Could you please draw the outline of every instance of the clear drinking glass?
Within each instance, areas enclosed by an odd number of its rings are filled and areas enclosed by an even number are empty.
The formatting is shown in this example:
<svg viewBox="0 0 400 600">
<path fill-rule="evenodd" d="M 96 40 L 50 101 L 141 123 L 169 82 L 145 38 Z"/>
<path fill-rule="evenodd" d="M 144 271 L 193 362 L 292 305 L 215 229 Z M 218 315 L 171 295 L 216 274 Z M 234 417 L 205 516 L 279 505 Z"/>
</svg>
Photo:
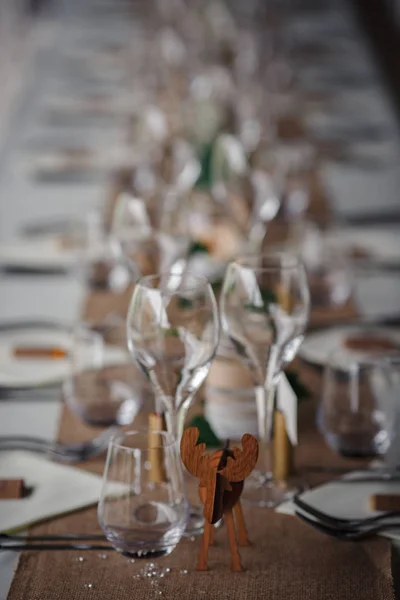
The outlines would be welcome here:
<svg viewBox="0 0 400 600">
<path fill-rule="evenodd" d="M 107 538 L 117 551 L 132 557 L 149 559 L 170 554 L 179 542 L 185 529 L 188 511 L 184 492 L 181 461 L 177 452 L 174 438 L 165 431 L 130 431 L 118 433 L 110 442 L 104 472 L 103 485 L 98 508 L 98 520 Z"/>
<path fill-rule="evenodd" d="M 168 428 L 177 441 L 181 438 L 188 409 L 194 397 L 207 375 L 218 346 L 220 329 L 217 304 L 212 288 L 206 279 L 187 273 L 179 275 L 169 272 L 142 278 L 136 284 L 128 312 L 127 323 L 128 346 L 135 360 L 147 376 L 155 392 L 157 413 L 165 413 Z M 197 507 L 192 507 L 187 532 L 195 532 L 201 529 L 204 519 Z"/>
<path fill-rule="evenodd" d="M 387 356 L 364 353 L 351 354 L 341 349 L 337 349 L 330 355 L 324 371 L 322 396 L 318 414 L 318 426 L 328 445 L 342 456 L 354 458 L 367 458 L 386 454 L 394 434 L 394 426 L 399 388 L 399 368 Z"/>
<path fill-rule="evenodd" d="M 272 253 L 266 255 L 245 257 L 230 264 L 226 273 L 221 296 L 221 318 L 224 331 L 233 343 L 239 355 L 251 369 L 256 387 L 256 396 L 260 450 L 259 468 L 255 478 L 250 478 L 243 497 L 250 503 L 262 506 L 274 506 L 294 492 L 286 486 L 273 481 L 271 454 L 271 442 L 276 390 L 282 367 L 293 359 L 301 343 L 308 319 L 310 302 L 306 274 L 303 266 L 297 257 L 283 253 Z"/>
<path fill-rule="evenodd" d="M 179 195 L 171 191 L 165 191 L 160 197 L 163 210 L 158 219 L 161 223 L 155 228 L 148 204 L 141 198 L 125 193 L 120 196 L 115 207 L 111 231 L 111 235 L 118 245 L 124 261 L 135 280 L 140 277 L 170 269 L 180 272 L 186 267 L 186 258 L 190 243 L 184 211 L 184 204 Z"/>
<path fill-rule="evenodd" d="M 219 322 L 217 305 L 213 291 L 206 279 L 187 273 L 180 275 L 169 272 L 141 278 L 135 287 L 128 312 L 127 323 L 127 333 L 128 345 L 132 355 L 153 386 L 157 403 L 157 412 L 165 412 L 172 435 L 179 439 L 183 431 L 184 420 L 191 401 L 206 377 L 219 342 Z"/>
<path fill-rule="evenodd" d="M 64 383 L 64 399 L 69 408 L 74 412 L 86 423 L 97 426 L 105 426 L 114 424 L 121 425 L 131 424 L 139 411 L 143 401 L 146 382 L 131 361 L 126 344 L 125 330 L 123 321 L 119 324 L 112 324 L 111 320 L 102 324 L 79 323 L 74 329 L 71 348 L 69 353 L 70 369 L 69 375 Z"/>
</svg>

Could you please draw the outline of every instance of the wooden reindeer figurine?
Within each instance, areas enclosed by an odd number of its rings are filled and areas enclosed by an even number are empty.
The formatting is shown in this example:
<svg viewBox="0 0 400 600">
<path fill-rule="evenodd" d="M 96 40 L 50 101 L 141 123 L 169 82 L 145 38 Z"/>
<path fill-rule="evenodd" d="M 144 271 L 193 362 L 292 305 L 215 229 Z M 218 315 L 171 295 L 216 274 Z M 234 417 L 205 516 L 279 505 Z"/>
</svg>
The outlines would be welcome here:
<svg viewBox="0 0 400 600">
<path fill-rule="evenodd" d="M 207 446 L 203 443 L 197 444 L 200 432 L 197 428 L 193 427 L 185 430 L 181 440 L 180 448 L 182 461 L 189 472 L 199 479 L 199 495 L 204 507 L 205 523 L 202 544 L 198 561 L 197 570 L 208 570 L 207 559 L 209 545 L 214 543 L 214 525 L 224 514 L 227 527 L 231 554 L 231 570 L 238 572 L 243 571 L 237 544 L 244 546 L 249 545 L 243 514 L 239 499 L 243 489 L 245 479 L 251 472 L 257 463 L 258 455 L 258 442 L 251 434 L 244 434 L 241 440 L 243 451 L 236 447 L 231 450 L 227 447 L 212 454 L 204 454 Z M 237 540 L 236 540 L 233 510 L 235 514 L 237 528 Z"/>
</svg>

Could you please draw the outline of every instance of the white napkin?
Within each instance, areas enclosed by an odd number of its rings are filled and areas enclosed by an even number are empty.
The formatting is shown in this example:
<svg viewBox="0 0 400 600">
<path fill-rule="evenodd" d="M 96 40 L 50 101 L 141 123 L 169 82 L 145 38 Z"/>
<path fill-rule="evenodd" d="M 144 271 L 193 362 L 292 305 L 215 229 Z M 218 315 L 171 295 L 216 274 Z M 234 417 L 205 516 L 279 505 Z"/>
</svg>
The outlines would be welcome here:
<svg viewBox="0 0 400 600">
<path fill-rule="evenodd" d="M 28 452 L 15 451 L 0 453 L 0 478 L 11 479 L 23 479 L 27 487 L 32 487 L 34 492 L 26 498 L 14 500 L 0 500 L 0 531 L 8 531 L 22 528 L 30 524 L 84 507 L 98 502 L 100 495 L 102 483 L 101 477 L 76 468 L 58 464 L 42 457 L 36 456 Z"/>
<path fill-rule="evenodd" d="M 341 518 L 362 518 L 379 513 L 370 510 L 369 505 L 369 497 L 374 494 L 381 493 L 379 494 L 391 493 L 400 494 L 400 481 L 382 482 L 373 482 L 357 481 L 356 478 L 366 473 L 355 472 L 344 477 L 348 481 L 342 481 L 338 480 L 328 483 L 305 492 L 301 497 L 304 501 L 327 514 Z M 295 514 L 295 507 L 291 501 L 286 501 L 275 509 L 279 513 L 293 515 Z M 400 525 L 378 535 L 396 540 L 400 540 Z M 396 521 L 399 522 L 398 516 Z"/>
</svg>

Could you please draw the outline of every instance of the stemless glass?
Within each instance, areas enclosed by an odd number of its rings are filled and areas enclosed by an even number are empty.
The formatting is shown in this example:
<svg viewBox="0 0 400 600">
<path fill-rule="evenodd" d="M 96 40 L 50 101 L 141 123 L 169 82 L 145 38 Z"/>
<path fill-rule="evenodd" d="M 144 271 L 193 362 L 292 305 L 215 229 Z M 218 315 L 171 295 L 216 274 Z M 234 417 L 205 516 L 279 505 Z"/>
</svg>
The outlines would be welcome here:
<svg viewBox="0 0 400 600">
<path fill-rule="evenodd" d="M 119 425 L 127 425 L 131 424 L 139 411 L 143 401 L 145 381 L 130 360 L 129 353 L 127 349 L 123 321 L 113 324 L 111 319 L 103 324 L 78 323 L 73 332 L 71 349 L 69 353 L 70 367 L 70 372 L 64 383 L 64 399 L 69 408 L 81 418 L 85 423 L 96 426 Z"/>
<path fill-rule="evenodd" d="M 305 328 L 308 320 L 310 300 L 305 270 L 298 258 L 287 253 L 272 253 L 265 255 L 256 255 L 242 258 L 230 264 L 226 273 L 221 296 L 221 318 L 224 331 L 233 343 L 240 356 L 251 369 L 256 387 L 256 397 L 260 450 L 259 470 L 255 478 L 250 479 L 244 497 L 248 502 L 261 506 L 275 506 L 294 492 L 286 485 L 273 481 L 271 459 L 271 443 L 276 390 L 283 366 L 293 359 L 302 341 Z"/>
<path fill-rule="evenodd" d="M 127 323 L 127 332 L 128 346 L 134 358 L 153 386 L 157 403 L 157 412 L 166 412 L 166 416 L 171 433 L 179 440 L 182 434 L 186 413 L 191 401 L 206 377 L 219 342 L 219 322 L 217 305 L 212 288 L 205 278 L 186 273 L 178 275 L 171 272 L 141 278 L 135 287 L 128 312 Z"/>
<path fill-rule="evenodd" d="M 181 462 L 176 450 L 174 437 L 164 431 L 130 431 L 123 433 L 119 433 L 110 441 L 104 473 L 103 485 L 98 508 L 98 520 L 107 538 L 115 549 L 129 556 L 148 559 L 166 555 L 172 552 L 180 540 L 185 529 L 187 518 L 187 503 L 184 493 Z"/>
<path fill-rule="evenodd" d="M 351 354 L 343 349 L 337 349 L 330 355 L 324 371 L 322 398 L 318 414 L 318 426 L 328 445 L 341 455 L 351 458 L 369 458 L 386 454 L 393 438 L 396 409 L 399 387 L 398 375 L 399 371 L 395 364 L 386 356 L 366 353 Z"/>
</svg>

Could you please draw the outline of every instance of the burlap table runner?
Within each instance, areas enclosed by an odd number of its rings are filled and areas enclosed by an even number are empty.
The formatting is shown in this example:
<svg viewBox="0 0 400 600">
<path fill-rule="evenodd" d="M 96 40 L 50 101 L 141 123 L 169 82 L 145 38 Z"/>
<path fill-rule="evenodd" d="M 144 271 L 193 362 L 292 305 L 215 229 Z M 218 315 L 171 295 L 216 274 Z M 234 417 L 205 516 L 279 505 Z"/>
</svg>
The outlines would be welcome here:
<svg viewBox="0 0 400 600">
<path fill-rule="evenodd" d="M 216 532 L 217 545 L 209 550 L 209 572 L 201 573 L 194 571 L 201 539 L 183 540 L 172 554 L 156 561 L 158 566 L 172 569 L 163 578 L 155 580 L 143 574 L 143 561 L 133 562 L 114 551 L 104 555 L 98 552 L 26 552 L 22 554 L 7 600 L 85 600 L 90 597 L 99 600 L 151 599 L 159 596 L 173 600 L 187 599 L 252 600 L 267 598 L 282 600 L 355 600 L 394 600 L 391 567 L 391 549 L 389 540 L 377 539 L 356 543 L 338 541 L 320 534 L 293 517 L 280 515 L 270 509 L 244 509 L 252 547 L 241 549 L 242 562 L 247 571 L 240 574 L 231 574 L 228 542 L 225 527 Z M 315 485 L 321 477 L 307 476 L 307 466 L 318 465 L 352 467 L 351 463 L 340 458 L 327 448 L 315 428 L 315 404 L 321 385 L 320 372 L 297 361 L 296 365 L 304 381 L 313 392 L 314 399 L 301 404 L 299 412 L 299 445 L 296 451 L 296 464 L 301 474 Z M 92 507 L 39 525 L 32 529 L 33 533 L 98 532 L 96 508 Z M 93 319 L 101 318 L 111 310 L 125 313 L 130 295 L 129 289 L 124 295 L 116 297 L 108 293 L 90 293 L 83 316 Z M 98 432 L 84 425 L 64 407 L 60 419 L 59 439 L 72 442 L 86 439 Z M 344 309 L 334 312 L 319 311 L 318 320 L 327 324 L 356 317 L 357 311 L 351 301 Z M 322 219 L 327 217 L 327 204 L 320 190 L 314 193 L 312 208 Z M 104 457 L 79 465 L 84 469 L 99 473 L 103 471 Z"/>
</svg>

